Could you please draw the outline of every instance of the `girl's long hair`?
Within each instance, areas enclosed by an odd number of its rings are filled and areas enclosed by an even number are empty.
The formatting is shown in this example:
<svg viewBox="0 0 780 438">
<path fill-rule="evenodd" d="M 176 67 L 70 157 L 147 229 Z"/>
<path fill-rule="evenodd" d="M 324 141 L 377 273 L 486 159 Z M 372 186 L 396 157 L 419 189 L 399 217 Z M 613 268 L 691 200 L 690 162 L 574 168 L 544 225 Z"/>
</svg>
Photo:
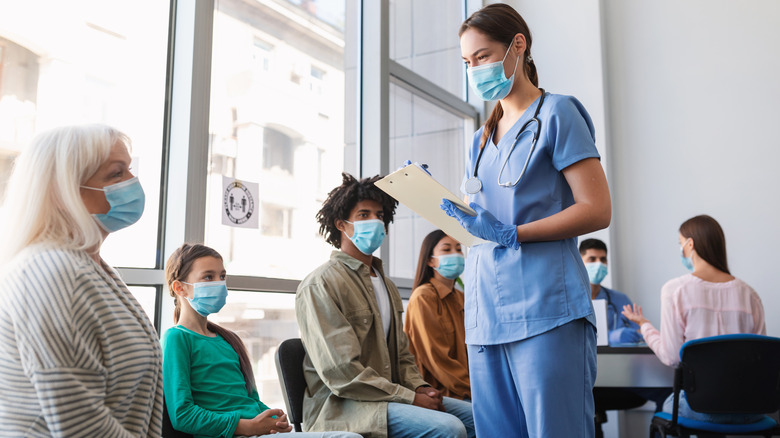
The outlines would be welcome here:
<svg viewBox="0 0 780 438">
<path fill-rule="evenodd" d="M 526 38 L 526 50 L 521 56 L 523 71 L 533 85 L 537 87 L 539 83 L 537 69 L 531 55 L 532 39 L 529 27 L 517 11 L 511 6 L 500 3 L 488 5 L 474 13 L 463 22 L 459 30 L 459 37 L 468 30 L 473 28 L 492 40 L 501 43 L 507 48 L 519 32 Z M 503 108 L 499 100 L 485 123 L 481 138 L 480 149 L 484 147 L 491 134 L 495 131 L 499 121 L 503 115 Z"/>
<path fill-rule="evenodd" d="M 174 323 L 178 323 L 181 313 L 181 304 L 178 297 L 173 290 L 173 281 L 185 281 L 192 270 L 195 260 L 204 257 L 212 257 L 222 260 L 221 255 L 215 250 L 202 244 L 184 244 L 173 252 L 166 263 L 165 272 L 170 295 L 174 298 L 175 309 L 173 317 Z M 246 348 L 238 335 L 232 331 L 211 322 L 207 322 L 207 329 L 217 334 L 227 341 L 236 352 L 239 358 L 240 369 L 244 377 L 247 393 L 251 394 L 256 387 L 251 364 Z"/>
<path fill-rule="evenodd" d="M 3 203 L 0 244 L 0 267 L 28 246 L 39 244 L 68 249 L 97 251 L 102 241 L 102 234 L 98 225 L 87 209 L 81 197 L 80 186 L 93 176 L 108 158 L 114 145 L 119 143 L 130 149 L 130 140 L 125 134 L 109 126 L 96 124 L 59 127 L 40 133 L 16 158 Z"/>
</svg>

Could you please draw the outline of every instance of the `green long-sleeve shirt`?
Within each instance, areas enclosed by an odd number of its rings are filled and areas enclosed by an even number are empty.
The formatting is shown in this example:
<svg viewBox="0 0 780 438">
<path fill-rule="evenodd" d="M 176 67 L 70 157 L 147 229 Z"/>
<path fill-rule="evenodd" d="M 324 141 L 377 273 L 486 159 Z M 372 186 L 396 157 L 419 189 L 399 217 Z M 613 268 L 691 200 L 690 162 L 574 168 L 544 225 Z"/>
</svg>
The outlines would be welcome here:
<svg viewBox="0 0 780 438">
<path fill-rule="evenodd" d="M 175 326 L 166 331 L 162 339 L 163 353 L 163 385 L 166 404 L 173 427 L 178 430 L 192 434 L 196 437 L 232 437 L 239 419 L 251 419 L 269 408 L 259 400 L 258 394 L 254 389 L 251 395 L 247 394 L 244 377 L 240 369 L 238 355 L 228 342 L 220 336 L 210 337 L 199 334 L 180 326 Z"/>
</svg>

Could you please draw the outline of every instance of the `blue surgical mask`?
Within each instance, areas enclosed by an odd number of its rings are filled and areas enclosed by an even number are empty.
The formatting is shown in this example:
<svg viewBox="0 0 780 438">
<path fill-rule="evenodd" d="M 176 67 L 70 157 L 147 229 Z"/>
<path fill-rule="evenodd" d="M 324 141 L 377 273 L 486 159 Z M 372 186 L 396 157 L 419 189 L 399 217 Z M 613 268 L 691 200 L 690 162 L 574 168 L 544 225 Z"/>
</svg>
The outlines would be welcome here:
<svg viewBox="0 0 780 438">
<path fill-rule="evenodd" d="M 219 312 L 225 304 L 228 293 L 225 281 L 213 281 L 209 282 L 199 282 L 194 284 L 181 282 L 193 286 L 194 292 L 193 298 L 187 298 L 191 306 L 196 312 L 205 317 L 210 314 Z"/>
<path fill-rule="evenodd" d="M 477 95 L 483 100 L 488 101 L 499 100 L 504 98 L 508 95 L 512 88 L 519 59 L 518 55 L 514 71 L 510 78 L 505 78 L 504 63 L 512 45 L 510 44 L 502 61 L 467 68 L 467 74 L 469 83 Z"/>
<path fill-rule="evenodd" d="M 133 224 L 139 220 L 144 210 L 145 202 L 145 196 L 137 176 L 127 180 L 102 188 L 96 188 L 85 186 L 80 187 L 92 190 L 103 191 L 110 208 L 108 212 L 104 214 L 95 214 L 93 215 L 104 230 L 108 232 L 115 232 Z"/>
<path fill-rule="evenodd" d="M 436 256 L 432 256 L 438 259 L 440 266 L 433 268 L 437 271 L 445 278 L 453 280 L 459 277 L 464 270 L 465 264 L 465 257 L 461 254 L 445 254 L 447 255 Z"/>
<path fill-rule="evenodd" d="M 691 257 L 685 257 L 684 254 L 684 243 L 680 248 L 681 258 L 681 262 L 686 269 L 691 272 L 694 272 L 694 266 Z M 687 244 L 687 239 L 686 242 Z"/>
<path fill-rule="evenodd" d="M 354 229 L 353 235 L 348 237 L 360 251 L 366 255 L 371 255 L 380 247 L 385 237 L 385 226 L 383 220 L 374 219 L 369 220 L 357 221 L 354 222 L 344 221 L 353 225 Z"/>
<path fill-rule="evenodd" d="M 591 284 L 599 285 L 603 280 L 606 276 L 608 272 L 608 267 L 606 264 L 599 262 L 595 262 L 591 263 L 584 263 L 588 274 L 589 280 Z"/>
</svg>

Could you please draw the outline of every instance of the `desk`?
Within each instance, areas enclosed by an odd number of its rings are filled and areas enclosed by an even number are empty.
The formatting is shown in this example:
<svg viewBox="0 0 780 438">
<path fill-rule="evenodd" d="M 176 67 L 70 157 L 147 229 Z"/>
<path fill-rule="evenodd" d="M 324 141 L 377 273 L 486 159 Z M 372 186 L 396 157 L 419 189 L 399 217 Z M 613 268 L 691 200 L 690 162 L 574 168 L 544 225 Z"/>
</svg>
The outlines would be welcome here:
<svg viewBox="0 0 780 438">
<path fill-rule="evenodd" d="M 599 387 L 672 387 L 673 383 L 674 368 L 664 365 L 654 354 L 649 347 L 644 346 L 630 347 L 618 347 L 598 346 L 597 351 L 597 378 L 594 386 Z"/>
</svg>

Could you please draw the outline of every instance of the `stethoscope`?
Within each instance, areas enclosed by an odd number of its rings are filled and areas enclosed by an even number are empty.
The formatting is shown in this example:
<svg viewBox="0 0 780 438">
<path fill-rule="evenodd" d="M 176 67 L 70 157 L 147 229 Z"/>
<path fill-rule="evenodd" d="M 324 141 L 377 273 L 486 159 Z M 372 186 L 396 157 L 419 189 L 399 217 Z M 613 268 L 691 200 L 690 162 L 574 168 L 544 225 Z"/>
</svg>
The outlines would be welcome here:
<svg viewBox="0 0 780 438">
<path fill-rule="evenodd" d="M 613 328 L 610 330 L 616 330 L 618 327 L 618 320 L 622 321 L 624 327 L 628 327 L 628 324 L 620 317 L 622 313 L 618 310 L 617 306 L 612 303 L 611 299 L 611 295 L 605 287 L 600 288 L 603 290 L 606 296 L 607 302 L 607 307 L 612 307 L 615 312 L 615 316 L 613 320 Z"/>
<path fill-rule="evenodd" d="M 499 171 L 497 181 L 499 186 L 508 188 L 516 186 L 520 181 L 526 171 L 540 135 L 541 126 L 541 122 L 538 118 L 539 111 L 543 104 L 545 97 L 545 90 L 540 88 L 541 96 L 533 117 L 524 123 L 516 136 L 512 145 Z M 504 169 L 512 153 L 518 142 L 520 136 L 531 123 L 536 122 L 536 130 L 534 134 L 531 147 L 521 172 L 517 179 L 513 182 L 501 182 L 501 177 Z M 485 147 L 483 146 L 480 150 L 474 168 L 473 176 L 466 181 L 465 185 L 465 189 L 468 194 L 475 194 L 482 190 L 482 184 L 477 175 L 478 169 Z"/>
</svg>

